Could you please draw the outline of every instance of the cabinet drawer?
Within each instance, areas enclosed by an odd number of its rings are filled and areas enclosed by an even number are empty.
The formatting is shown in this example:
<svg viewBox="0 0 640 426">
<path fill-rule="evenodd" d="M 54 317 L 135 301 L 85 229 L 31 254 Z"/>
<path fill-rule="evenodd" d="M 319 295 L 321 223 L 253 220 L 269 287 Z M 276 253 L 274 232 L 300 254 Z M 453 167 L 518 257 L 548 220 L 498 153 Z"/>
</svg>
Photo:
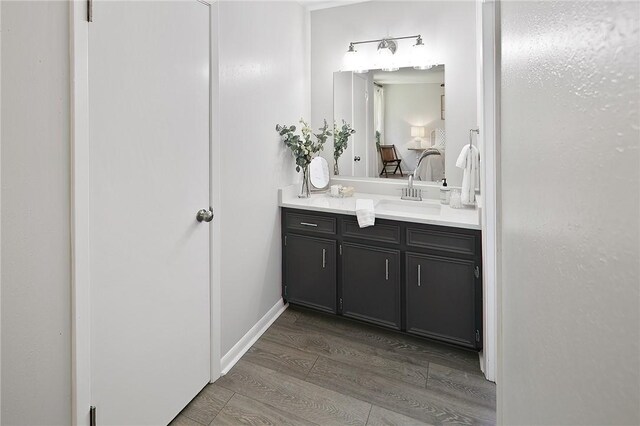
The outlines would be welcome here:
<svg viewBox="0 0 640 426">
<path fill-rule="evenodd" d="M 298 230 L 332 235 L 336 233 L 336 218 L 332 217 L 328 217 L 297 213 L 291 212 L 287 212 L 285 218 L 285 225 L 288 230 Z"/>
<path fill-rule="evenodd" d="M 400 225 L 384 224 L 377 224 L 371 227 L 361 228 L 359 226 L 357 220 L 349 219 L 344 219 L 342 222 L 342 233 L 343 237 L 350 237 L 374 241 L 398 244 L 400 243 Z"/>
<path fill-rule="evenodd" d="M 407 227 L 407 246 L 429 249 L 458 254 L 471 255 L 475 255 L 476 236 L 468 234 L 445 232 L 435 230 Z"/>
</svg>

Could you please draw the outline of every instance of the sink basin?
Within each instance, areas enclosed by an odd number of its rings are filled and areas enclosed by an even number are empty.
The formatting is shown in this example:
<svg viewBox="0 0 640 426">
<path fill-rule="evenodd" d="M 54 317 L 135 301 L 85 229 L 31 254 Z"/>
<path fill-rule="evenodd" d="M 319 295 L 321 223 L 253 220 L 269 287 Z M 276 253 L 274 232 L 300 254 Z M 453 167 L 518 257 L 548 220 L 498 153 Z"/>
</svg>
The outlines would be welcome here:
<svg viewBox="0 0 640 426">
<path fill-rule="evenodd" d="M 441 208 L 440 204 L 426 202 L 395 200 L 380 200 L 375 207 L 376 212 L 384 213 L 385 212 L 395 213 L 416 214 L 439 215 Z"/>
</svg>

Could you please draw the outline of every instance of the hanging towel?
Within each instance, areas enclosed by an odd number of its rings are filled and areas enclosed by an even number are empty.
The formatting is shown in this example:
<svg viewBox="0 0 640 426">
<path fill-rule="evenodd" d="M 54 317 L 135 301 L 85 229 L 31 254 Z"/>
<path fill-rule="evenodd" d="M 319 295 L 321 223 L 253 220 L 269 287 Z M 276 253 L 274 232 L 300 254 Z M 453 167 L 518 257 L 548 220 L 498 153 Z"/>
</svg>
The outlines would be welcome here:
<svg viewBox="0 0 640 426">
<path fill-rule="evenodd" d="M 375 215 L 374 204 L 373 200 L 369 199 L 357 199 L 355 208 L 358 221 L 360 228 L 366 228 L 364 227 L 374 226 L 375 222 Z"/>
<path fill-rule="evenodd" d="M 456 166 L 464 170 L 461 194 L 461 200 L 463 204 L 475 204 L 475 189 L 479 183 L 479 150 L 474 146 L 465 145 L 460 154 L 456 162 Z"/>
</svg>

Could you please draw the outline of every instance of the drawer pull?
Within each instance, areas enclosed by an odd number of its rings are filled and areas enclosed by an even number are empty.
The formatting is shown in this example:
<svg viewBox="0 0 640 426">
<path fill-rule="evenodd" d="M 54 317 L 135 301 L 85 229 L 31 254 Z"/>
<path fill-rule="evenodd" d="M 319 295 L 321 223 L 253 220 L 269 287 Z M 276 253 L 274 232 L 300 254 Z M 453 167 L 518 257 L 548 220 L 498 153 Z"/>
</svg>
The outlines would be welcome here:
<svg viewBox="0 0 640 426">
<path fill-rule="evenodd" d="M 389 278 L 389 259 L 386 259 L 386 266 L 385 264 L 386 269 L 385 276 L 386 274 L 386 279 L 388 282 Z"/>
<path fill-rule="evenodd" d="M 322 249 L 322 268 L 324 269 L 326 266 L 326 249 Z"/>
<path fill-rule="evenodd" d="M 305 226 L 314 227 L 318 227 L 318 224 L 313 223 L 301 222 L 300 225 Z"/>
<path fill-rule="evenodd" d="M 418 280 L 417 284 L 419 288 L 421 285 L 421 265 L 419 264 L 417 268 L 417 274 Z"/>
</svg>

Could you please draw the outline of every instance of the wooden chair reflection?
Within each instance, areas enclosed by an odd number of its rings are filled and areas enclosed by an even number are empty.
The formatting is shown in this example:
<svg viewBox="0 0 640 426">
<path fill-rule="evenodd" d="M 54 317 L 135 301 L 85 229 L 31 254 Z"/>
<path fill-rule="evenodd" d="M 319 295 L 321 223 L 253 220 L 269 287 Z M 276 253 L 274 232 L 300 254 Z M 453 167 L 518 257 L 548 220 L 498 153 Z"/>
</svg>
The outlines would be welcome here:
<svg viewBox="0 0 640 426">
<path fill-rule="evenodd" d="M 399 171 L 401 176 L 404 177 L 403 173 L 401 169 L 401 160 L 398 155 L 396 150 L 395 145 L 381 145 L 379 150 L 383 166 L 380 175 L 381 177 L 384 172 L 386 178 L 388 177 L 388 173 L 387 166 L 395 167 L 392 173 L 394 175 Z"/>
</svg>

